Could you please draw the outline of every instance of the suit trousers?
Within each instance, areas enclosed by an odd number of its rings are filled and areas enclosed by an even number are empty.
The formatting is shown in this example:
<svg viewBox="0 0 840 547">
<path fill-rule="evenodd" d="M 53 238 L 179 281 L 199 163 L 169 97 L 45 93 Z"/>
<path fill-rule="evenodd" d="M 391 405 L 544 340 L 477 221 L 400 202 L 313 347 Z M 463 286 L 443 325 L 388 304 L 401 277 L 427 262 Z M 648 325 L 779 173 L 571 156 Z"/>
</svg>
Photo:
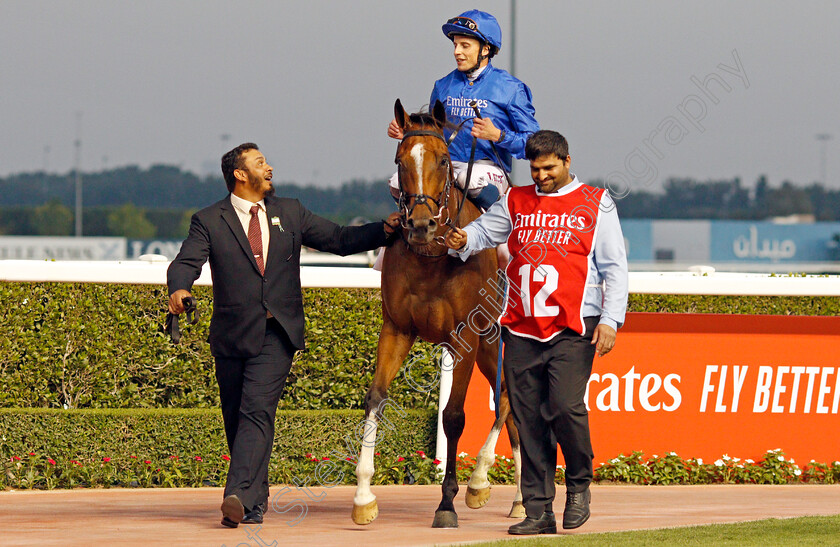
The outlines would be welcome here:
<svg viewBox="0 0 840 547">
<path fill-rule="evenodd" d="M 587 488 L 593 477 L 593 452 L 591 444 L 587 409 L 583 401 L 595 354 L 595 346 L 591 344 L 593 331 L 600 317 L 588 317 L 584 319 L 587 334 L 583 336 L 567 328 L 550 340 L 543 342 L 515 335 L 503 328 L 504 352 L 503 368 L 515 424 L 519 430 L 522 452 L 522 469 L 521 482 L 524 506 L 529 517 L 539 518 L 543 511 L 551 511 L 555 493 L 555 476 L 558 442 L 561 448 L 566 465 L 565 485 L 568 492 L 581 492 Z"/>
<path fill-rule="evenodd" d="M 258 504 L 267 502 L 269 494 L 268 483 L 268 468 L 273 444 L 276 409 L 290 371 L 295 350 L 286 333 L 275 319 L 267 319 L 265 338 L 261 353 L 255 357 L 244 359 L 221 357 L 215 359 L 217 381 L 219 386 L 222 412 L 230 457 L 230 462 L 224 495 L 237 495 L 247 510 L 251 510 Z"/>
</svg>

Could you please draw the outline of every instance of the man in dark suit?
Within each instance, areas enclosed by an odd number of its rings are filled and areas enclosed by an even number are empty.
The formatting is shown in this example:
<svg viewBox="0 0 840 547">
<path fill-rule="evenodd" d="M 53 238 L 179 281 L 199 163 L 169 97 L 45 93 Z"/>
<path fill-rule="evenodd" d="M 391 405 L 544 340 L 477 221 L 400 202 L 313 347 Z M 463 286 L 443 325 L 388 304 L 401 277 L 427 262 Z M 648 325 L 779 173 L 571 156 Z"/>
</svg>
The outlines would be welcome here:
<svg viewBox="0 0 840 547">
<path fill-rule="evenodd" d="M 273 170 L 255 144 L 246 142 L 222 156 L 222 170 L 230 195 L 193 215 L 188 236 L 168 270 L 169 311 L 177 315 L 184 311 L 183 302 L 206 261 L 210 262 L 214 299 L 209 341 L 214 358 L 226 435 L 231 458 L 222 507 L 222 525 L 235 528 L 239 523 L 262 523 L 268 500 L 268 468 L 274 436 L 275 411 L 296 351 L 304 348 L 304 316 L 299 269 L 301 245 L 341 255 L 356 253 L 381 247 L 398 225 L 398 214 L 394 213 L 385 221 L 354 227 L 342 227 L 311 213 L 298 200 L 274 197 L 271 181 Z"/>
</svg>

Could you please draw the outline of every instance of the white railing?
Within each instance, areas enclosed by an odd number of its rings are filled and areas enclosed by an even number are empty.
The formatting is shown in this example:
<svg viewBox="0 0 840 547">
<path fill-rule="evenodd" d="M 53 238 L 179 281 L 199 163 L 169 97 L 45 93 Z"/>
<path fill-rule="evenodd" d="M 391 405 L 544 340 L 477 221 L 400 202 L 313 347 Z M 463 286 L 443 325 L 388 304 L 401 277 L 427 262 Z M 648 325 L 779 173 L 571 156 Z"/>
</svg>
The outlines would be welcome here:
<svg viewBox="0 0 840 547">
<path fill-rule="evenodd" d="M 704 266 L 696 266 L 689 272 L 629 272 L 629 289 L 631 293 L 648 294 L 741 295 L 829 296 L 840 296 L 840 276 L 834 275 L 783 276 L 770 274 L 719 272 Z M 0 260 L 0 280 L 9 281 L 127 283 L 132 284 L 165 284 L 168 262 L 135 260 L 110 262 L 102 261 L 54 261 Z M 380 288 L 380 273 L 370 268 L 361 267 L 301 266 L 301 281 L 304 287 L 355 287 Z M 212 285 L 209 266 L 205 265 L 202 276 L 196 281 L 196 285 Z"/>
</svg>

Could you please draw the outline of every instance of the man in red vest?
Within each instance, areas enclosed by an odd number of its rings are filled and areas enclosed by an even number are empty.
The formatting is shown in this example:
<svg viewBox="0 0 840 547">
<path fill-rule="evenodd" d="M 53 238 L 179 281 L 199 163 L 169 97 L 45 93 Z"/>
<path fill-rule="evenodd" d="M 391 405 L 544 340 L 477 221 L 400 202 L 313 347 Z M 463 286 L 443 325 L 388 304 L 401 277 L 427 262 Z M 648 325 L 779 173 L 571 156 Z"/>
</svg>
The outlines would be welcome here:
<svg viewBox="0 0 840 547">
<path fill-rule="evenodd" d="M 593 474 L 593 454 L 584 397 L 596 351 L 602 357 L 614 347 L 617 329 L 624 323 L 628 291 L 628 274 L 625 247 L 615 204 L 607 191 L 582 184 L 571 172 L 567 140 L 557 132 L 542 130 L 529 137 L 525 151 L 534 185 L 513 188 L 483 215 L 463 229 L 453 228 L 445 238 L 451 253 L 466 260 L 472 253 L 507 242 L 512 257 L 506 270 L 507 296 L 500 320 L 505 347 L 503 368 L 515 422 L 519 430 L 522 449 L 522 490 L 527 519 L 510 527 L 510 535 L 557 533 L 553 510 L 556 451 L 559 442 L 566 464 L 566 503 L 562 523 L 565 530 L 579 527 L 589 518 L 590 484 Z"/>
</svg>

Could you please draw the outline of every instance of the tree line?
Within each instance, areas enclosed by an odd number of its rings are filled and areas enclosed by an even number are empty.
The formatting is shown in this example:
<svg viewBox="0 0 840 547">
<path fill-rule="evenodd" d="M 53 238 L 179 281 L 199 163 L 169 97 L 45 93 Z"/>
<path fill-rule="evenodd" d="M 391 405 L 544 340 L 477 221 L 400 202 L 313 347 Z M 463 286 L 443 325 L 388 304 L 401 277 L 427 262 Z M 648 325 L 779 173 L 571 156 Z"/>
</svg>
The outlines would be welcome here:
<svg viewBox="0 0 840 547">
<path fill-rule="evenodd" d="M 186 237 L 191 214 L 218 200 L 227 193 L 221 176 L 200 177 L 175 166 L 155 165 L 147 169 L 131 166 L 83 174 L 83 234 L 90 236 L 119 236 L 141 239 L 180 239 Z M 739 178 L 701 181 L 690 178 L 668 178 L 660 192 L 644 188 L 612 189 L 621 218 L 759 220 L 775 216 L 814 215 L 816 220 L 829 221 L 840 220 L 840 190 L 829 190 L 817 183 L 802 187 L 786 180 L 778 187 L 771 187 L 764 175 L 751 187 L 743 186 Z M 74 231 L 75 172 L 63 175 L 35 172 L 11 175 L 0 179 L 0 235 L 72 235 Z M 351 180 L 336 188 L 322 188 L 285 182 L 275 183 L 277 194 L 298 199 L 312 211 L 340 223 L 347 223 L 357 219 L 375 220 L 386 216 L 395 209 L 385 178 L 373 181 Z M 604 187 L 603 181 L 593 180 L 589 184 Z"/>
</svg>

